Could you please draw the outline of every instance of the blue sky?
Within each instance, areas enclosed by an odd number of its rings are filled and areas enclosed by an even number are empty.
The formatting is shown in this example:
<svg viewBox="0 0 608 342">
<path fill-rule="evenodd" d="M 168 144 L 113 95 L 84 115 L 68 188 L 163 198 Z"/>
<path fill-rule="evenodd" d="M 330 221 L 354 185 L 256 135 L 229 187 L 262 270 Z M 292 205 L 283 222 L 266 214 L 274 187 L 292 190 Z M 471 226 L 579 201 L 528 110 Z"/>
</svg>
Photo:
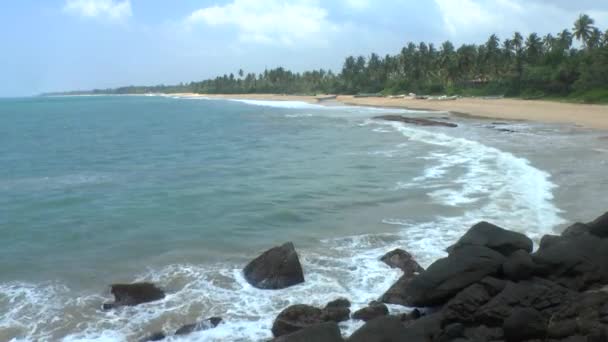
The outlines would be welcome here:
<svg viewBox="0 0 608 342">
<path fill-rule="evenodd" d="M 239 70 L 259 72 L 271 67 L 282 66 L 298 71 L 321 67 L 339 70 L 346 55 L 368 55 L 372 52 L 395 54 L 408 41 L 424 41 L 438 43 L 448 39 L 456 43 L 483 42 L 492 32 L 506 38 L 516 30 L 525 34 L 533 31 L 544 34 L 570 27 L 580 12 L 589 13 L 603 30 L 608 29 L 608 1 L 586 0 L 347 0 L 178 0 L 22 0 L 3 3 L 0 15 L 0 37 L 3 47 L 0 57 L 0 96 L 21 96 L 50 91 L 112 87 L 135 84 L 170 84 L 202 79 Z"/>
</svg>

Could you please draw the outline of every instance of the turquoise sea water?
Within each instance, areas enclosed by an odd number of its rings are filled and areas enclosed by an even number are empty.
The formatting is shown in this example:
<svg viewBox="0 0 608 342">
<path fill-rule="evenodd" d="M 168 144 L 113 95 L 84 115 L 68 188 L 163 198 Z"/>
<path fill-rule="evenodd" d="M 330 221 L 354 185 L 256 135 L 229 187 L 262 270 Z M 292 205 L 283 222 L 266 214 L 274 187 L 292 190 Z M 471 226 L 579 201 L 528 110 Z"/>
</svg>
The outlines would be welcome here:
<svg viewBox="0 0 608 342">
<path fill-rule="evenodd" d="M 0 333 L 0 340 L 134 340 L 152 331 L 173 329 L 202 317 L 223 316 L 227 322 L 215 330 L 188 337 L 192 340 L 262 340 L 269 337 L 269 328 L 275 314 L 289 303 L 321 304 L 333 296 L 347 296 L 358 306 L 378 297 L 399 275 L 376 260 L 393 246 L 409 249 L 425 265 L 442 256 L 444 249 L 476 221 L 485 219 L 511 227 L 520 227 L 536 238 L 564 222 L 553 194 L 556 188 L 550 174 L 496 143 L 496 133 L 478 122 L 455 119 L 460 128 L 419 128 L 369 120 L 375 115 L 405 111 L 350 107 L 328 107 L 292 102 L 236 101 L 158 97 L 97 97 L 0 99 Z M 306 284 L 278 292 L 261 292 L 246 285 L 239 273 L 243 265 L 260 251 L 286 241 L 295 241 L 306 271 Z M 157 282 L 171 294 L 162 302 L 112 312 L 101 312 L 99 304 L 108 299 L 107 284 L 147 279 Z M 509 148 L 531 155 L 529 144 L 520 143 Z M 407 111 L 407 115 L 429 117 L 428 113 Z M 543 135 L 525 138 L 543 143 Z M 357 327 L 350 322 L 345 331 Z"/>
</svg>

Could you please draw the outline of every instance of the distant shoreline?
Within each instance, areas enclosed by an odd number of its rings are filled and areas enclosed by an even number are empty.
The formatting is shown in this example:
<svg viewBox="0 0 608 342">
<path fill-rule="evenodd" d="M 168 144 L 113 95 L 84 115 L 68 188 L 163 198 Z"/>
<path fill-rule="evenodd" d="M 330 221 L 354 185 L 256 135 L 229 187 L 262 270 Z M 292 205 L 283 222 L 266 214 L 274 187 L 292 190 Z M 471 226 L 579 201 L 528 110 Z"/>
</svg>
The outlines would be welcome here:
<svg viewBox="0 0 608 342">
<path fill-rule="evenodd" d="M 608 105 L 582 104 L 556 102 L 537 100 L 503 99 L 460 98 L 452 101 L 430 100 L 421 100 L 409 98 L 359 97 L 340 95 L 330 100 L 347 105 L 383 107 L 388 108 L 398 108 L 414 110 L 440 111 L 449 112 L 455 115 L 481 118 L 518 121 L 533 121 L 537 122 L 574 125 L 580 127 L 601 130 L 608 130 Z M 242 99 L 276 101 L 297 101 L 322 104 L 327 103 L 328 95 L 313 96 L 297 95 L 263 94 L 208 94 L 181 93 L 166 95 L 181 97 L 202 97 L 222 99 Z"/>
</svg>

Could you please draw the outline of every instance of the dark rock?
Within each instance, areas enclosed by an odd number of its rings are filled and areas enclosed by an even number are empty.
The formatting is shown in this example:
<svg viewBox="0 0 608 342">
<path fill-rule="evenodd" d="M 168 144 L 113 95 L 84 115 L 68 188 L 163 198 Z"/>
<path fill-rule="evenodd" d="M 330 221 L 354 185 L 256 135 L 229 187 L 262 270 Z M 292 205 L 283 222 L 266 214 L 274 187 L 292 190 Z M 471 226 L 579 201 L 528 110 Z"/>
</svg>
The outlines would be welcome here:
<svg viewBox="0 0 608 342">
<path fill-rule="evenodd" d="M 511 313 L 504 321 L 503 328 L 506 341 L 511 342 L 516 342 L 528 340 L 536 338 L 545 338 L 547 331 L 547 322 L 543 316 L 536 310 L 532 308 L 516 308 Z"/>
<path fill-rule="evenodd" d="M 115 284 L 111 285 L 111 293 L 114 295 L 115 299 L 114 303 L 109 303 L 103 304 L 103 309 L 109 309 L 121 306 L 131 306 L 163 299 L 165 295 L 164 292 L 153 284 L 143 282 L 145 283 L 121 284 Z"/>
<path fill-rule="evenodd" d="M 334 322 L 327 322 L 308 327 L 290 334 L 279 337 L 272 341 L 276 342 L 344 342 L 338 325 Z"/>
<path fill-rule="evenodd" d="M 465 328 L 463 324 L 459 323 L 453 323 L 444 327 L 444 333 L 441 339 L 445 341 L 452 341 L 457 338 L 462 337 L 464 336 L 464 332 Z"/>
<path fill-rule="evenodd" d="M 442 311 L 443 312 L 444 322 L 451 322 L 474 323 L 474 318 L 479 308 L 488 302 L 491 298 L 491 296 L 483 285 L 476 283 L 463 290 L 445 304 Z"/>
<path fill-rule="evenodd" d="M 323 313 L 321 309 L 302 304 L 298 304 L 287 307 L 276 317 L 272 328 L 272 332 L 275 337 L 286 335 L 305 328 L 322 323 L 324 322 L 321 317 Z"/>
<path fill-rule="evenodd" d="M 404 341 L 413 342 L 421 342 L 436 341 L 440 337 L 442 332 L 441 325 L 442 317 L 441 313 L 437 313 L 425 316 L 413 321 L 406 322 L 406 333 L 409 338 Z"/>
<path fill-rule="evenodd" d="M 535 270 L 535 266 L 531 256 L 529 253 L 523 250 L 518 250 L 511 254 L 503 264 L 502 267 L 503 275 L 508 279 L 515 281 L 523 280 L 528 279 L 532 276 Z"/>
<path fill-rule="evenodd" d="M 401 269 L 404 273 L 409 275 L 422 272 L 424 270 L 413 258 L 411 254 L 401 249 L 396 249 L 390 252 L 389 252 L 382 257 L 381 260 L 388 265 L 393 268 L 397 268 Z"/>
<path fill-rule="evenodd" d="M 483 221 L 476 224 L 472 227 L 452 246 L 448 248 L 448 252 L 452 252 L 457 249 L 467 245 L 483 246 L 494 250 L 506 256 L 516 251 L 521 249 L 532 253 L 533 241 L 523 234 L 507 230 L 487 222 Z"/>
<path fill-rule="evenodd" d="M 602 239 L 590 234 L 583 234 L 559 239 L 547 247 L 539 249 L 533 256 L 534 262 L 537 266 L 536 274 L 551 279 L 572 289 L 577 290 L 583 290 L 597 284 L 606 284 L 608 281 L 608 239 Z"/>
<path fill-rule="evenodd" d="M 456 249 L 446 258 L 441 259 L 432 264 L 426 271 L 412 279 L 405 287 L 404 291 L 405 303 L 410 306 L 433 306 L 443 304 L 461 290 L 489 275 L 496 274 L 505 260 L 503 255 L 491 249 L 482 246 L 472 245 L 467 245 Z"/>
<path fill-rule="evenodd" d="M 401 305 L 407 306 L 408 305 L 406 292 L 405 291 L 407 286 L 412 280 L 417 275 L 413 274 L 405 274 L 399 278 L 397 282 L 390 287 L 381 297 L 381 301 L 385 303 Z"/>
<path fill-rule="evenodd" d="M 483 286 L 485 286 L 484 287 L 490 296 L 494 296 L 503 291 L 506 286 L 508 282 L 505 280 L 500 279 L 492 277 L 485 277 L 478 283 Z"/>
<path fill-rule="evenodd" d="M 369 321 L 356 331 L 348 338 L 347 342 L 392 342 L 415 341 L 408 335 L 405 327 L 398 316 L 383 316 Z"/>
<path fill-rule="evenodd" d="M 193 332 L 205 330 L 213 328 L 220 324 L 222 322 L 222 318 L 218 317 L 211 317 L 211 318 L 195 323 L 182 326 L 175 333 L 175 335 L 183 335 L 188 334 Z"/>
<path fill-rule="evenodd" d="M 517 308 L 533 308 L 540 312 L 547 318 L 559 310 L 560 305 L 565 301 L 569 300 L 574 294 L 574 292 L 552 281 L 540 278 L 532 278 L 518 283 L 508 282 L 503 291 L 494 297 L 487 303 L 480 308 L 475 315 L 474 319 L 476 323 L 491 326 L 500 325 L 506 318 L 510 316 L 513 310 Z"/>
<path fill-rule="evenodd" d="M 567 237 L 576 236 L 584 234 L 588 234 L 590 230 L 590 228 L 587 224 L 578 222 L 570 226 L 565 229 L 561 234 L 562 237 Z"/>
<path fill-rule="evenodd" d="M 389 313 L 387 306 L 385 304 L 378 302 L 372 302 L 369 306 L 361 309 L 357 311 L 353 314 L 353 319 L 363 320 L 364 321 L 368 321 L 378 317 L 385 316 Z"/>
<path fill-rule="evenodd" d="M 281 246 L 275 247 L 267 251 L 249 263 L 244 269 L 244 275 L 246 280 L 253 286 L 262 289 L 280 289 L 295 285 L 304 282 L 304 278 L 302 268 L 296 251 L 292 242 L 288 242 Z"/>
<path fill-rule="evenodd" d="M 587 224 L 590 228 L 589 232 L 594 235 L 603 238 L 608 237 L 608 211 L 601 216 L 597 218 L 593 221 Z"/>
<path fill-rule="evenodd" d="M 501 327 L 490 327 L 483 325 L 473 327 L 469 327 L 465 329 L 464 336 L 469 339 L 476 342 L 479 341 L 500 341 L 504 339 L 504 333 Z"/>
<path fill-rule="evenodd" d="M 156 332 L 138 341 L 143 342 L 160 341 L 165 339 L 166 337 L 166 335 L 162 332 Z"/>
<path fill-rule="evenodd" d="M 577 324 L 575 319 L 566 319 L 559 321 L 551 321 L 547 329 L 547 336 L 551 338 L 562 339 L 560 338 L 565 338 L 569 336 L 575 335 L 577 330 Z"/>
<path fill-rule="evenodd" d="M 411 312 L 402 314 L 399 316 L 402 322 L 407 322 L 411 321 L 416 320 L 423 316 L 423 315 L 418 308 L 414 309 Z"/>
<path fill-rule="evenodd" d="M 552 315 L 549 330 L 552 335 L 571 333 L 572 327 L 574 321 L 576 332 L 581 335 L 589 335 L 596 330 L 600 332 L 608 327 L 605 320 L 605 314 L 604 309 L 608 304 L 608 293 L 601 291 L 588 291 L 569 298 L 569 300 L 564 300 L 563 304 L 557 312 Z M 566 332 L 563 332 L 565 325 L 568 328 Z"/>
<path fill-rule="evenodd" d="M 348 320 L 350 317 L 350 309 L 347 307 L 327 307 L 322 310 L 321 320 L 325 322 L 327 321 L 340 322 Z"/>
<path fill-rule="evenodd" d="M 335 300 L 330 302 L 326 305 L 325 309 L 342 308 L 350 308 L 351 304 L 349 300 L 344 298 L 339 298 Z"/>
<path fill-rule="evenodd" d="M 561 241 L 562 237 L 561 236 L 553 235 L 544 235 L 541 239 L 539 245 L 539 250 L 549 248 L 549 247 L 554 245 L 560 241 Z"/>
<path fill-rule="evenodd" d="M 399 115 L 384 115 L 380 116 L 374 117 L 374 119 L 389 121 L 394 121 L 423 126 L 435 126 L 454 127 L 458 127 L 458 125 L 454 123 L 444 122 L 421 118 L 412 118 L 406 117 Z"/>
</svg>

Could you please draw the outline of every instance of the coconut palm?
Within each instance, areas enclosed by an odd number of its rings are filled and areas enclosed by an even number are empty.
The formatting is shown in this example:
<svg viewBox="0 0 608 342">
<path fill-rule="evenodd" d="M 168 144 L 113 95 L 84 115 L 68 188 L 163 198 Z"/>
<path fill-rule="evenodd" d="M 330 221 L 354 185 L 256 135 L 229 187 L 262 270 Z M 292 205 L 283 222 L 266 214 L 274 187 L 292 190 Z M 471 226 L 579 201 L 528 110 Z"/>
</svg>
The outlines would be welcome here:
<svg viewBox="0 0 608 342">
<path fill-rule="evenodd" d="M 539 36 L 535 33 L 531 33 L 526 40 L 526 55 L 528 59 L 530 62 L 534 62 L 537 60 L 541 53 L 542 49 L 542 42 Z"/>
<path fill-rule="evenodd" d="M 569 30 L 565 29 L 557 35 L 560 45 L 564 50 L 569 50 L 572 44 L 573 37 L 572 33 Z"/>
<path fill-rule="evenodd" d="M 513 46 L 514 47 L 517 54 L 520 52 L 521 52 L 523 45 L 523 37 L 519 32 L 515 32 L 512 40 Z"/>
<path fill-rule="evenodd" d="M 594 20 L 586 14 L 581 14 L 577 20 L 575 21 L 573 31 L 575 36 L 578 40 L 582 42 L 585 47 L 588 47 L 588 43 L 590 38 L 593 33 L 594 29 L 593 24 L 594 24 Z"/>
<path fill-rule="evenodd" d="M 598 28 L 594 28 L 591 33 L 591 34 L 588 39 L 587 44 L 588 48 L 593 49 L 598 47 L 601 46 L 602 40 L 602 33 Z"/>
</svg>

